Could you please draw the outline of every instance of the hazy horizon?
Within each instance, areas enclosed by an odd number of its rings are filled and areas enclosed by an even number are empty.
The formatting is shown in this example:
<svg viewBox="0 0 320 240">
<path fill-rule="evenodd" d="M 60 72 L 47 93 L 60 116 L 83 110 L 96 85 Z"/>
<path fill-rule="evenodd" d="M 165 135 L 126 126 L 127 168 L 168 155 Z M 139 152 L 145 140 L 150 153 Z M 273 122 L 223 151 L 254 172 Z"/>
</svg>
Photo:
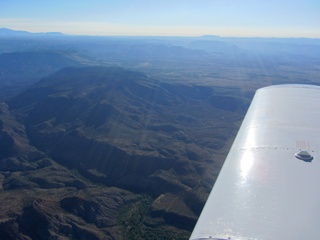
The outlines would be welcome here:
<svg viewBox="0 0 320 240">
<path fill-rule="evenodd" d="M 106 1 L 98 0 L 93 1 L 77 0 L 63 1 L 59 0 L 50 2 L 35 0 L 27 1 L 14 0 L 0 3 L 0 27 L 33 32 L 58 32 L 75 35 L 112 36 L 191 36 L 214 35 L 225 37 L 293 37 L 320 38 L 320 2 L 313 0 L 301 1 L 297 0 L 291 1 L 286 0 L 281 2 L 274 0 L 266 2 L 245 0 L 241 1 L 233 0 L 203 0 L 199 1 L 191 0 L 182 0 L 154 2 L 139 0 Z"/>
<path fill-rule="evenodd" d="M 39 31 L 37 32 L 33 31 L 29 31 L 25 29 L 16 29 L 10 28 L 3 26 L 5 27 L 0 27 L 0 29 L 7 29 L 13 31 L 22 32 L 26 32 L 32 34 L 62 34 L 62 36 L 87 37 L 139 37 L 160 37 L 158 38 L 165 37 L 184 37 L 189 38 L 187 37 L 195 38 L 199 37 L 199 38 L 203 37 L 214 38 L 247 38 L 268 39 L 268 38 L 273 39 L 320 39 L 320 35 L 319 37 L 284 37 L 280 36 L 276 37 L 262 36 L 226 36 L 209 34 L 197 35 L 125 35 L 127 34 L 119 35 L 102 35 L 84 34 L 78 33 L 80 34 L 70 34 L 58 31 Z"/>
</svg>

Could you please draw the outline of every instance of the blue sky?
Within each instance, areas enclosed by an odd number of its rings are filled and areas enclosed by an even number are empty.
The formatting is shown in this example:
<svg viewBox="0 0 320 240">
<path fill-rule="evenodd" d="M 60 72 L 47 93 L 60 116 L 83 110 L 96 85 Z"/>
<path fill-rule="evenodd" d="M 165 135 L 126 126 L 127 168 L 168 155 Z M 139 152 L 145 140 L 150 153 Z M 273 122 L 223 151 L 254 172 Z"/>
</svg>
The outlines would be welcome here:
<svg viewBox="0 0 320 240">
<path fill-rule="evenodd" d="M 209 35 L 232 36 L 289 37 L 307 37 L 320 38 L 320 0 L 197 0 L 100 0 L 0 0 L 0 27 L 3 27 L 34 32 L 42 32 L 57 31 L 69 34 L 102 35 L 169 35 L 190 36 Z"/>
</svg>

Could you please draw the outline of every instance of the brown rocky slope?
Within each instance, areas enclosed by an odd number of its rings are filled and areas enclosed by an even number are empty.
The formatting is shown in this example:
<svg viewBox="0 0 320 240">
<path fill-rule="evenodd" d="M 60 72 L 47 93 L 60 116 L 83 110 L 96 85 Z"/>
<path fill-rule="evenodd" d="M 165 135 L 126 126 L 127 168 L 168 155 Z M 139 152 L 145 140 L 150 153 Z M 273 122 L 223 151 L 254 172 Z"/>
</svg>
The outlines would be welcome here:
<svg viewBox="0 0 320 240">
<path fill-rule="evenodd" d="M 44 239 L 43 236 L 76 236 L 80 235 L 101 237 L 138 239 L 142 237 L 156 239 L 167 232 L 167 239 L 188 238 L 188 231 L 192 229 L 221 166 L 226 152 L 241 120 L 248 101 L 238 89 L 216 88 L 201 86 L 163 83 L 140 73 L 119 68 L 87 67 L 85 68 L 66 68 L 42 80 L 27 91 L 7 102 L 11 114 L 19 121 L 26 144 L 40 155 L 35 161 L 33 168 L 27 171 L 9 172 L 9 178 L 3 168 L 3 186 L 10 186 L 10 189 L 28 189 L 39 195 L 39 200 L 31 197 L 29 202 L 22 201 L 18 202 L 26 207 L 21 207 L 16 217 L 9 218 L 0 226 L 7 230 L 7 235 L 17 232 L 34 239 Z M 46 220 L 45 232 L 39 233 L 41 237 L 30 235 L 35 230 L 24 220 L 32 216 Z M 46 196 L 53 188 L 56 192 L 51 199 Z M 104 200 L 99 199 L 99 191 L 105 196 Z"/>
</svg>

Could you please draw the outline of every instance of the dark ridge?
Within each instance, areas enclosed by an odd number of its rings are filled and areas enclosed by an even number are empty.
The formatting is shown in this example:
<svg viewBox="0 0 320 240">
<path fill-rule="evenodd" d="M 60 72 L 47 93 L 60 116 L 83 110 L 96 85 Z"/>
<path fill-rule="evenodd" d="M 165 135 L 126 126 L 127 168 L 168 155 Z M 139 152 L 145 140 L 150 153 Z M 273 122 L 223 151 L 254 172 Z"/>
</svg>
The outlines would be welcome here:
<svg viewBox="0 0 320 240">
<path fill-rule="evenodd" d="M 13 52 L 0 54 L 0 99 L 8 99 L 22 92 L 44 77 L 62 68 L 69 66 L 79 66 L 83 65 L 83 60 L 68 52 L 58 51 L 32 51 L 28 52 Z"/>
<path fill-rule="evenodd" d="M 224 96 L 211 96 L 208 100 L 210 104 L 216 108 L 223 110 L 231 111 L 233 112 L 237 110 L 243 104 L 242 99 L 234 97 Z"/>
<path fill-rule="evenodd" d="M 4 158 L 7 157 L 11 155 L 11 151 L 14 144 L 14 140 L 10 134 L 6 132 L 0 131 L 0 158 Z"/>
</svg>

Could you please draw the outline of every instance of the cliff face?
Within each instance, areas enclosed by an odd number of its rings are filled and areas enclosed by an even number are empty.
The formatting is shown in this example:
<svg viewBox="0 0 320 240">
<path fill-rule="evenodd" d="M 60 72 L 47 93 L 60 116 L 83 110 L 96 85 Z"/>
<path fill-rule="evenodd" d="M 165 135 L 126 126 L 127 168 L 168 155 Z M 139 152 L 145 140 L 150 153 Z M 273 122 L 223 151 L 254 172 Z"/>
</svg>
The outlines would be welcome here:
<svg viewBox="0 0 320 240">
<path fill-rule="evenodd" d="M 0 148 L 4 149 L 0 167 L 6 163 L 8 167 L 2 167 L 2 171 L 14 171 L 9 173 L 3 173 L 3 187 L 7 189 L 29 189 L 41 193 L 39 199 L 32 198 L 19 209 L 16 218 L 11 218 L 0 226 L 8 234 L 17 231 L 25 236 L 37 239 L 31 232 L 40 235 L 39 239 L 57 234 L 63 229 L 65 236 L 73 237 L 81 233 L 98 239 L 102 236 L 120 236 L 119 232 L 122 226 L 128 229 L 121 235 L 132 234 L 142 237 L 151 236 L 150 228 L 161 229 L 166 226 L 174 226 L 181 235 L 183 231 L 192 229 L 221 166 L 227 148 L 238 127 L 235 123 L 241 119 L 246 100 L 235 93 L 236 89 L 214 89 L 202 86 L 170 84 L 151 79 L 144 74 L 118 68 L 87 67 L 85 68 L 66 68 L 44 79 L 25 92 L 7 102 L 9 108 L 4 106 L 3 117 L 8 123 L 2 124 L 1 138 L 5 139 Z M 44 225 L 45 233 L 35 226 L 29 226 L 25 220 L 32 215 Z M 118 188 L 98 187 L 104 196 L 101 200 L 96 193 L 97 184 Z M 120 214 L 122 208 L 131 205 L 136 206 L 125 214 Z M 49 200 L 46 196 L 48 189 L 55 189 L 56 193 Z M 143 230 L 132 230 L 134 224 L 143 225 Z M 141 219 L 133 219 L 132 214 L 141 214 Z M 222 93 L 226 95 L 227 103 L 220 97 Z M 143 198 L 133 193 L 145 194 Z M 36 157 L 30 162 L 32 153 Z M 92 228 L 83 224 L 94 224 Z M 18 169 L 20 165 L 26 169 Z M 119 219 L 126 219 L 120 223 Z"/>
</svg>

